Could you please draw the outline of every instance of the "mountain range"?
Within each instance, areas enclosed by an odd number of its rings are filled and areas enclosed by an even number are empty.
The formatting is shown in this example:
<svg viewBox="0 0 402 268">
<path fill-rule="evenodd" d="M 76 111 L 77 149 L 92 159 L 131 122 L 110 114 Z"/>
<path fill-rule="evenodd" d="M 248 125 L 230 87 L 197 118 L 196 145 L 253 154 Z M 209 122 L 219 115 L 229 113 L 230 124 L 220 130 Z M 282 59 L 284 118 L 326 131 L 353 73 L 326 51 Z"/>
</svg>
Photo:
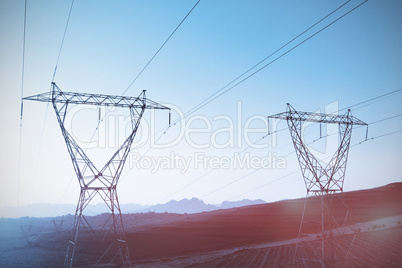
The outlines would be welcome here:
<svg viewBox="0 0 402 268">
<path fill-rule="evenodd" d="M 162 213 L 166 212 L 169 213 L 177 213 L 182 214 L 186 213 L 191 214 L 217 210 L 220 209 L 226 209 L 266 203 L 265 201 L 260 199 L 254 200 L 245 199 L 240 201 L 226 201 L 219 205 L 206 204 L 205 202 L 197 198 L 186 199 L 188 198 L 178 201 L 172 200 L 164 204 L 151 205 L 143 205 L 134 203 L 124 204 L 120 205 L 123 214 L 134 213 L 145 213 L 149 212 Z M 76 205 L 70 204 L 64 204 L 36 203 L 38 204 L 33 204 L 22 206 L 17 209 L 16 207 L 5 207 L 0 209 L 0 217 L 5 218 L 32 217 L 55 217 L 70 214 L 74 215 L 75 213 Z M 104 204 L 99 204 L 95 205 L 88 205 L 85 210 L 85 215 L 92 216 L 109 212 L 108 207 Z"/>
</svg>

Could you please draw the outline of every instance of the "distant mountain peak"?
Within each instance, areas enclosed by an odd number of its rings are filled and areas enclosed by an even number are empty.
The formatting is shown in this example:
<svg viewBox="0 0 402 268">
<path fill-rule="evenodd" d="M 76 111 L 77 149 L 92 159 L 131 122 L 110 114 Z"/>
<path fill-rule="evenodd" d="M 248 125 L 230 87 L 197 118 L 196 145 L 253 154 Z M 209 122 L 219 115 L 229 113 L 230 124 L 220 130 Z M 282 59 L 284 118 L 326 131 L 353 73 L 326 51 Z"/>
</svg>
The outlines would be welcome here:
<svg viewBox="0 0 402 268">
<path fill-rule="evenodd" d="M 154 206 L 149 207 L 143 212 L 150 211 L 161 213 L 165 212 L 172 213 L 187 213 L 191 214 L 194 213 L 198 213 L 216 210 L 221 209 L 226 209 L 245 206 L 260 204 L 265 204 L 266 202 L 260 199 L 254 200 L 244 199 L 240 201 L 224 201 L 221 205 L 217 205 L 207 204 L 202 200 L 195 197 L 190 198 L 192 199 L 185 198 L 181 200 L 177 201 L 176 200 L 172 200 L 164 204 L 158 204 Z"/>
<path fill-rule="evenodd" d="M 134 203 L 126 204 L 121 204 L 122 213 L 142 213 L 151 212 L 162 213 L 166 212 L 170 213 L 189 214 L 205 212 L 221 209 L 226 209 L 267 203 L 261 199 L 257 200 L 252 200 L 244 199 L 240 201 L 225 201 L 220 205 L 207 204 L 202 200 L 195 197 L 191 198 L 185 198 L 181 200 L 171 200 L 164 204 L 159 204 L 151 206 L 146 206 Z M 70 204 L 61 204 L 59 205 L 47 203 L 39 203 L 37 204 L 32 204 L 20 207 L 19 210 L 19 215 L 16 214 L 16 209 L 12 207 L 7 207 L 0 210 L 0 217 L 11 218 L 22 217 L 26 216 L 31 217 L 55 217 L 70 214 L 74 215 L 76 205 Z M 98 204 L 96 205 L 89 205 L 84 212 L 85 215 L 92 216 L 110 212 L 105 204 Z"/>
</svg>

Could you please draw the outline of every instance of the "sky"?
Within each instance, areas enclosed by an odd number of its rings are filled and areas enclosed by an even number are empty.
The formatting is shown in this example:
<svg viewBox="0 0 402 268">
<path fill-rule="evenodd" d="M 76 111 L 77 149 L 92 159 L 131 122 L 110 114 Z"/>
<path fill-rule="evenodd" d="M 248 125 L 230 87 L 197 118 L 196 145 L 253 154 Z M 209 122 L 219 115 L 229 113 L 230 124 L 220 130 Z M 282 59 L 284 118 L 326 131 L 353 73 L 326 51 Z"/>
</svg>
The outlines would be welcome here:
<svg viewBox="0 0 402 268">
<path fill-rule="evenodd" d="M 244 199 L 262 199 L 268 202 L 306 196 L 306 190 L 286 122 L 270 122 L 269 129 L 266 116 L 286 111 L 286 103 L 290 103 L 296 110 L 311 112 L 345 113 L 344 108 L 352 106 L 352 115 L 369 124 L 368 137 L 374 139 L 366 141 L 366 127 L 354 127 L 344 186 L 345 191 L 371 188 L 402 181 L 402 116 L 402 34 L 401 1 L 370 0 L 329 26 L 323 28 L 364 1 L 349 1 L 341 8 L 289 44 L 230 86 L 230 90 L 183 118 L 185 114 L 343 4 L 343 1 L 215 1 L 201 0 L 133 84 L 129 86 L 196 3 L 198 1 L 75 1 L 62 47 L 63 35 L 71 5 L 71 1 L 26 1 L 25 57 L 23 62 L 24 1 L 0 0 L 0 7 L 0 76 L 1 171 L 0 208 L 38 203 L 77 204 L 79 187 L 52 105 L 24 100 L 22 129 L 20 125 L 21 94 L 25 97 L 49 91 L 53 78 L 62 91 L 137 96 L 145 89 L 148 98 L 170 107 L 173 125 L 168 127 L 168 111 L 146 110 L 117 189 L 120 203 L 154 204 L 196 197 L 213 204 Z M 99 107 L 72 106 L 66 119 L 66 127 L 98 167 L 102 167 L 128 133 L 130 124 L 127 111 L 100 109 L 103 121 L 99 123 Z M 303 127 L 303 138 L 317 158 L 325 163 L 338 146 L 337 126 L 322 126 L 322 132 L 329 137 L 320 139 L 320 125 L 307 123 Z M 240 81 L 267 63 L 265 68 L 236 85 Z M 282 130 L 267 136 L 268 131 Z M 394 91 L 385 97 L 375 98 Z"/>
</svg>

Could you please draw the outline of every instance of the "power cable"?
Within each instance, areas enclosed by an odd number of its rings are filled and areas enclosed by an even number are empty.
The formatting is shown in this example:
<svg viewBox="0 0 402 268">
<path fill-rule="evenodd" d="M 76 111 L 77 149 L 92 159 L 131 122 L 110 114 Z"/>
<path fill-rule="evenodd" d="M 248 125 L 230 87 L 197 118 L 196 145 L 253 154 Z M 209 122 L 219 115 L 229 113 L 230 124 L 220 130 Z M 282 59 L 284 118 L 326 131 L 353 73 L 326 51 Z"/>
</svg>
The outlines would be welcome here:
<svg viewBox="0 0 402 268">
<path fill-rule="evenodd" d="M 375 121 L 374 122 L 368 123 L 367 128 L 370 125 L 376 124 L 381 122 L 389 120 L 397 117 L 402 116 L 402 114 L 398 114 L 398 115 L 391 116 L 386 118 Z M 333 133 L 331 134 L 325 135 L 317 139 L 313 140 L 313 142 L 315 142 L 322 138 L 324 138 L 338 134 L 340 132 L 335 132 L 337 133 Z M 366 126 L 363 125 L 359 125 L 354 127 L 356 129 L 361 128 Z M 367 141 L 368 140 L 365 140 L 361 142 Z"/>
<path fill-rule="evenodd" d="M 23 109 L 23 97 L 24 87 L 25 67 L 25 56 L 26 36 L 26 27 L 27 7 L 27 0 L 25 0 L 24 8 L 24 12 L 23 31 L 23 38 L 22 57 L 22 61 L 21 80 L 21 95 L 20 114 L 20 130 L 21 132 L 22 127 Z M 21 137 L 21 133 L 20 132 L 20 137 Z"/>
<path fill-rule="evenodd" d="M 174 124 L 180 121 L 189 115 L 194 113 L 208 104 L 221 96 L 234 88 L 256 74 L 278 60 L 292 51 L 309 40 L 323 31 L 338 21 L 358 8 L 369 0 L 365 0 L 365 1 L 356 6 L 352 9 L 347 12 L 322 28 L 285 52 L 276 58 L 265 65 L 244 78 L 232 86 L 225 90 L 224 89 L 238 79 L 237 78 L 213 94 L 205 100 L 196 106 L 198 108 L 193 108 L 182 117 L 181 117 L 174 122 Z M 346 2 L 321 20 L 319 21 L 323 20 L 331 14 L 336 11 L 347 3 Z M 298 38 L 302 34 L 319 23 L 316 23 L 294 39 Z M 274 54 L 282 48 L 282 47 L 276 51 L 266 58 L 268 58 Z M 241 77 L 250 70 L 255 68 L 253 67 L 247 71 L 243 74 L 238 77 Z M 255 67 L 256 66 L 260 64 L 259 62 Z M 262 63 L 265 59 L 261 61 Z M 218 94 L 219 92 L 222 93 Z M 215 96 L 217 94 L 219 95 Z M 288 43 L 293 41 L 293 40 Z"/>
<path fill-rule="evenodd" d="M 239 181 L 244 179 L 253 174 L 261 170 L 262 169 L 256 169 L 251 172 L 242 176 L 231 182 L 221 187 L 201 196 L 200 199 L 204 197 L 219 191 Z M 275 182 L 288 177 L 289 176 L 294 174 L 300 170 L 298 169 L 294 171 L 283 176 L 279 178 L 264 184 L 258 187 L 246 192 L 234 197 L 228 200 L 232 200 L 246 194 L 254 191 Z M 397 131 L 381 135 L 375 137 L 369 138 L 350 147 L 351 148 L 358 145 L 362 144 L 364 142 L 378 138 L 379 138 L 395 134 L 402 132 L 402 130 L 398 130 L 400 131 Z M 402 115 L 402 114 L 398 114 L 400 115 L 397 115 L 386 118 L 371 123 L 369 124 L 373 124 L 385 121 Z M 177 209 L 181 208 L 190 204 L 191 203 L 186 203 L 174 208 Z M 286 157 L 296 152 L 292 151 L 282 157 Z M 334 156 L 330 156 L 322 160 L 324 160 L 332 157 Z M 316 141 L 313 141 L 306 145 L 309 145 L 311 144 Z M 337 133 L 336 133 L 330 135 L 338 134 L 340 133 L 338 131 Z M 182 190 L 182 189 L 179 190 L 175 192 L 176 193 Z M 206 174 L 204 174 L 204 176 L 208 174 L 211 173 L 209 172 Z"/>
<path fill-rule="evenodd" d="M 166 44 L 170 39 L 173 35 L 183 23 L 190 14 L 193 11 L 200 1 L 201 0 L 198 0 L 196 3 L 183 19 L 162 45 L 148 62 L 143 68 L 141 71 L 130 84 L 123 93 L 122 95 L 124 95 L 127 91 L 144 71 L 156 56 Z M 54 82 L 54 80 L 56 73 L 59 61 L 63 46 L 70 19 L 73 6 L 74 2 L 74 0 L 72 0 L 69 13 L 62 40 L 57 59 L 56 64 L 53 75 L 52 82 Z M 93 140 L 94 136 L 95 135 L 100 123 L 101 123 L 109 112 L 109 110 L 104 116 L 98 123 L 96 128 L 91 138 L 91 142 Z M 42 139 L 44 131 L 44 127 L 46 120 L 49 103 L 48 102 L 46 110 L 45 119 L 45 121 L 42 130 L 41 140 L 40 144 L 42 144 Z M 67 187 L 62 195 L 62 200 L 68 188 L 69 187 Z M 74 174 L 70 180 L 69 185 L 70 185 L 74 177 Z M 58 207 L 55 209 L 55 213 L 57 211 Z M 50 89 L 49 94 L 51 94 L 51 90 Z M 86 147 L 85 151 L 88 149 Z"/>
<path fill-rule="evenodd" d="M 175 125 L 182 120 L 197 111 L 226 93 L 239 85 L 259 72 L 275 62 L 292 51 L 312 38 L 338 21 L 358 8 L 369 0 L 365 0 L 365 1 L 356 6 L 324 27 L 317 31 L 313 34 L 277 57 L 262 67 L 247 76 L 235 84 L 228 88 L 227 87 L 232 84 L 237 80 L 256 67 L 286 46 L 318 24 L 348 3 L 349 1 L 346 2 L 307 29 L 277 50 L 261 61 L 236 78 L 213 94 L 197 105 L 189 111 L 175 121 L 170 125 Z M 166 129 L 163 134 L 158 138 L 158 140 L 166 133 Z M 161 133 L 160 130 L 157 134 Z M 151 145 L 151 149 L 152 147 L 155 145 Z"/>
<path fill-rule="evenodd" d="M 353 109 L 353 111 L 355 111 L 363 108 L 370 105 L 381 101 L 385 99 L 387 99 L 394 96 L 395 95 L 402 92 L 402 91 L 398 92 L 397 92 L 392 95 L 389 95 L 385 97 L 369 102 L 366 104 Z"/>
<path fill-rule="evenodd" d="M 190 113 L 190 114 L 200 109 L 212 101 L 224 94 L 231 89 L 241 83 L 255 74 L 260 71 L 267 66 L 288 53 L 292 50 L 308 40 L 326 28 L 355 9 L 366 2 L 368 1 L 365 1 L 358 6 L 353 9 L 328 25 L 317 32 L 313 35 L 303 41 L 296 46 L 286 52 L 279 57 L 269 63 L 255 72 L 224 92 L 215 98 L 204 104 L 200 107 Z M 156 55 L 165 44 L 168 41 L 166 41 L 153 57 L 151 59 L 143 69 L 140 74 L 141 74 Z M 138 77 L 140 75 L 138 75 L 126 90 L 127 91 L 135 81 Z M 55 72 L 56 72 L 57 66 L 56 64 Z M 213 95 L 212 96 L 216 95 L 219 91 Z M 180 25 L 176 28 L 175 32 L 177 29 Z M 229 84 L 229 85 L 234 82 L 233 81 Z M 238 80 L 236 78 L 234 81 Z M 199 1 L 198 1 L 196 5 L 197 5 Z M 63 39 L 64 41 L 64 37 L 63 35 Z M 259 62 L 257 65 L 260 64 Z M 193 8 L 194 9 L 195 5 Z M 71 14 L 71 9 L 70 12 Z M 171 37 L 170 35 L 169 38 Z"/>
<path fill-rule="evenodd" d="M 281 58 L 293 50 L 309 40 L 324 30 L 350 13 L 355 10 L 368 1 L 368 0 L 364 1 L 330 23 L 296 45 L 265 65 L 244 78 L 232 86 L 228 88 L 227 87 L 256 67 L 286 46 L 302 35 L 321 22 L 341 8 L 347 4 L 350 0 L 340 6 L 317 22 L 308 28 L 300 34 L 268 56 L 239 76 L 210 96 L 175 121 L 166 128 L 166 130 L 157 132 L 157 135 L 163 131 L 162 135 L 159 136 L 157 140 L 161 138 L 172 125 L 175 125 L 182 120 L 205 106 L 229 91 L 245 81 L 267 67 Z M 146 151 L 148 152 L 155 144 L 151 144 L 150 148 Z M 226 87 L 227 89 L 223 91 Z M 220 91 L 221 93 L 217 95 Z"/>
<path fill-rule="evenodd" d="M 398 130 L 400 131 L 396 131 L 389 133 L 388 133 L 381 135 L 369 138 L 360 142 L 359 144 L 358 142 L 359 145 L 367 141 L 372 140 L 383 137 L 395 134 L 402 132 L 402 130 Z"/>
<path fill-rule="evenodd" d="M 52 79 L 52 84 L 54 81 L 58 65 L 62 51 L 66 34 L 68 27 L 72 11 L 74 3 L 74 0 L 72 0 L 67 20 L 64 31 L 60 47 L 58 54 L 58 56 L 56 62 Z"/>
<path fill-rule="evenodd" d="M 153 60 L 166 44 L 188 17 L 196 7 L 199 3 L 202 0 L 198 0 L 195 4 L 186 15 L 169 36 L 155 53 L 142 69 L 134 79 L 125 90 L 122 94 L 123 96 L 135 82 Z M 89 144 L 93 139 L 95 134 L 98 129 L 101 122 L 105 119 L 109 112 L 108 110 L 103 117 L 99 120 L 95 130 L 91 138 Z M 170 123 L 169 125 L 164 131 L 162 135 L 157 139 L 155 143 L 160 140 L 163 135 L 166 134 L 167 130 L 171 127 Z M 148 151 L 153 147 L 151 146 L 146 152 L 143 156 L 148 153 Z"/>
<path fill-rule="evenodd" d="M 211 173 L 217 171 L 217 169 L 211 169 L 206 173 L 182 187 L 173 193 L 163 198 L 159 201 L 156 203 L 158 204 L 176 194 L 187 188 L 195 183 L 199 181 L 206 176 Z M 277 131 L 272 132 L 265 135 L 254 143 L 252 144 L 251 144 L 238 153 L 239 154 L 240 154 L 249 149 L 254 144 L 256 144 L 267 137 L 268 136 L 282 131 L 287 129 L 288 128 L 284 128 Z M 233 156 L 228 160 L 232 160 L 235 156 Z"/>
<path fill-rule="evenodd" d="M 224 188 L 246 178 L 251 175 L 263 169 L 255 169 L 249 173 L 244 175 L 229 183 L 204 195 L 199 198 L 203 199 L 202 198 L 218 191 Z M 190 204 L 191 203 L 186 203 L 174 208 L 177 209 L 181 208 Z M 284 156 L 282 157 L 285 157 L 289 155 L 294 153 L 294 151 L 291 151 L 291 152 L 287 154 Z M 268 134 L 261 139 L 259 140 L 261 140 L 272 133 Z M 273 163 L 270 163 L 270 165 L 271 167 Z M 209 171 L 208 173 L 204 175 L 204 176 L 210 173 Z M 247 148 L 246 149 L 242 151 L 242 152 L 246 150 Z M 180 189 L 178 192 L 183 189 Z M 182 187 L 185 188 L 187 187 Z M 282 130 L 284 130 L 283 128 Z M 191 182 L 190 184 L 192 184 Z"/>
<path fill-rule="evenodd" d="M 198 107 L 202 108 L 203 106 L 202 105 L 212 98 L 217 94 L 222 91 L 226 88 L 258 66 L 265 61 L 284 48 L 314 27 L 323 21 L 351 1 L 352 0 L 348 0 L 340 6 L 328 14 L 299 34 L 286 43 L 276 50 L 263 59 L 238 76 L 230 82 L 210 96 L 194 107 L 187 112 L 186 114 L 191 114 L 197 110 L 198 110 Z M 178 121 L 174 122 L 177 123 Z M 180 118 L 179 121 L 181 120 Z"/>
<path fill-rule="evenodd" d="M 53 84 L 56 74 L 58 65 L 62 51 L 71 15 L 74 3 L 74 0 L 72 0 L 69 12 L 62 39 L 55 66 L 52 78 L 52 82 Z M 42 146 L 43 139 L 45 127 L 46 122 L 47 118 L 49 103 L 47 103 L 46 108 L 44 121 L 42 126 L 42 130 L 39 147 L 36 161 L 36 165 L 33 177 L 33 184 L 36 179 L 37 168 L 40 154 L 40 150 Z M 23 110 L 23 83 L 22 83 L 21 96 L 21 108 L 20 131 L 20 136 L 19 153 L 18 176 L 18 190 L 19 188 L 20 175 L 21 149 L 22 118 Z M 26 18 L 27 0 L 25 0 L 24 23 L 24 27 L 23 50 L 23 59 L 22 78 L 22 82 L 24 81 L 25 47 L 26 23 Z M 42 231 L 38 236 L 37 239 L 41 236 L 47 226 L 50 222 L 50 219 Z M 19 204 L 17 199 L 17 218 L 18 216 L 18 210 Z M 51 88 L 50 86 L 49 95 L 51 94 Z M 57 209 L 53 212 L 55 213 Z M 57 207 L 58 208 L 59 204 Z"/>
<path fill-rule="evenodd" d="M 202 196 L 200 197 L 202 198 L 216 192 L 229 186 L 255 173 L 258 171 L 263 170 L 261 169 L 256 169 L 251 172 L 245 175 L 244 175 L 237 179 L 217 189 Z M 291 152 L 283 156 L 284 158 L 294 153 L 294 151 Z M 274 163 L 271 163 L 270 167 L 272 167 L 272 164 Z"/>
<path fill-rule="evenodd" d="M 254 191 L 264 187 L 268 185 L 283 179 L 292 175 L 299 172 L 301 170 L 299 169 L 298 169 L 294 171 L 278 178 L 274 180 L 264 184 L 258 187 L 243 193 L 232 198 L 228 199 L 228 201 L 231 200 L 235 199 L 239 197 Z"/>
<path fill-rule="evenodd" d="M 163 198 L 159 201 L 156 203 L 158 204 L 167 199 L 171 197 L 192 185 L 214 171 L 216 171 L 216 169 L 211 169 L 211 170 L 189 183 L 179 189 L 173 193 Z M 363 101 L 348 107 L 338 110 L 338 112 L 341 111 L 369 102 L 400 91 L 401 90 L 395 90 L 388 93 L 377 96 L 368 100 Z M 369 123 L 369 125 L 371 125 L 388 120 L 401 116 L 402 116 L 402 114 L 397 114 L 399 115 L 396 115 L 385 118 Z M 282 128 L 284 129 L 277 130 L 262 137 L 262 138 L 255 142 L 255 144 L 257 143 L 266 137 L 271 134 L 274 134 L 285 130 L 288 128 Z M 338 132 L 335 133 L 323 136 L 318 139 L 312 141 L 310 144 L 322 138 L 328 137 L 340 133 Z M 240 154 L 252 147 L 250 145 L 244 149 L 238 153 Z M 280 150 L 286 147 L 290 144 L 292 144 L 292 142 L 291 142 L 279 148 L 279 150 Z M 364 126 L 357 126 L 354 128 L 359 128 Z M 306 135 L 313 133 L 313 131 L 310 132 Z M 370 105 L 373 103 L 370 103 L 366 105 Z M 233 160 L 234 157 L 229 158 Z M 286 155 L 287 157 L 290 153 Z M 250 176 L 253 172 L 249 174 Z"/>
<path fill-rule="evenodd" d="M 153 56 L 143 68 L 141 71 L 131 83 L 123 93 L 122 95 L 124 95 L 127 91 L 134 83 L 156 56 L 166 44 L 191 13 L 193 11 L 200 1 L 201 0 L 198 0 L 196 3 L 179 24 L 169 36 Z M 63 36 L 61 44 L 56 62 L 52 79 L 53 83 L 56 75 L 58 65 L 62 51 L 70 19 L 74 3 L 74 0 L 72 0 L 67 20 L 64 30 Z M 40 148 L 42 143 L 45 124 L 47 116 L 48 109 L 49 103 L 47 103 L 47 106 L 45 116 L 45 121 L 43 125 L 41 139 L 40 144 Z M 102 119 L 98 123 L 96 129 L 93 134 L 91 138 L 91 142 L 92 141 L 97 130 L 99 126 L 100 122 L 102 122 L 106 116 L 109 111 L 108 111 Z M 74 174 L 70 180 L 69 186 L 71 184 L 73 177 L 74 179 Z M 62 198 L 63 198 L 67 190 L 67 188 L 66 188 L 64 194 L 63 192 Z M 51 90 L 49 90 L 49 94 L 51 94 Z M 37 160 L 39 157 L 39 153 L 38 151 L 38 155 Z M 55 212 L 58 209 L 56 208 Z M 88 149 L 87 147 L 85 151 Z"/>
<path fill-rule="evenodd" d="M 195 3 L 195 4 L 187 14 L 178 25 L 165 41 L 156 52 L 142 69 L 139 73 L 129 85 L 123 93 L 122 95 L 124 95 L 128 90 L 135 82 L 148 66 L 157 55 L 162 49 L 174 34 L 187 18 L 195 8 L 198 4 L 201 1 L 199 0 Z"/>
<path fill-rule="evenodd" d="M 58 66 L 61 55 L 63 49 L 65 38 L 69 24 L 73 7 L 74 5 L 74 0 L 72 0 L 71 3 L 66 23 L 63 34 L 55 66 L 52 78 L 52 84 L 54 81 Z M 47 118 L 49 106 L 49 102 L 47 102 L 46 107 L 44 119 L 42 126 L 42 130 L 41 133 L 36 161 L 35 169 L 33 175 L 32 184 L 34 185 L 36 180 L 37 174 L 38 163 L 40 158 L 41 148 L 42 148 L 43 140 L 45 129 Z M 49 96 L 51 95 L 52 87 L 51 85 L 49 91 Z"/>
<path fill-rule="evenodd" d="M 25 74 L 25 56 L 26 34 L 26 30 L 27 0 L 25 0 L 24 5 L 24 11 L 23 32 L 23 37 L 22 56 L 22 60 L 21 81 L 21 92 L 20 113 L 19 138 L 18 157 L 18 161 L 17 182 L 17 219 L 19 215 L 19 192 L 20 188 L 21 166 L 21 152 L 22 136 L 23 104 L 24 80 Z"/>
<path fill-rule="evenodd" d="M 354 109 L 354 111 L 363 108 L 379 101 L 381 101 L 385 99 L 384 97 L 392 97 L 394 93 L 395 94 L 400 93 L 402 92 L 402 89 L 398 89 L 369 99 L 350 106 L 340 109 L 336 112 L 338 113 L 341 111 L 343 111 L 359 105 L 367 103 L 366 105 L 361 106 Z M 373 122 L 367 124 L 370 125 L 397 117 L 402 115 L 402 114 L 398 114 L 400 115 L 396 115 Z M 333 135 L 338 133 L 332 133 L 334 134 L 325 135 L 313 141 L 314 142 L 326 137 Z M 289 143 L 281 147 L 282 148 L 287 146 L 293 142 L 289 142 Z M 306 134 L 307 136 L 315 131 L 311 131 Z M 360 125 L 361 126 L 356 126 L 355 129 L 358 128 L 365 127 Z M 373 103 L 374 100 L 378 100 L 374 102 Z"/>
<path fill-rule="evenodd" d="M 283 179 L 300 171 L 299 169 L 298 169 L 279 178 L 264 184 L 253 189 L 248 191 L 227 200 L 232 200 L 249 193 L 255 191 L 268 185 Z M 402 130 L 398 130 L 400 131 L 396 131 L 389 133 L 383 134 L 378 136 L 367 139 L 367 141 L 383 137 L 395 134 L 400 133 L 402 132 Z M 365 139 L 365 141 L 357 143 L 349 147 L 352 148 L 361 144 L 366 141 Z M 327 159 L 329 158 L 328 156 Z M 332 157 L 331 155 L 330 157 Z"/>
<path fill-rule="evenodd" d="M 232 182 L 221 187 L 200 197 L 201 198 L 202 198 L 213 193 L 218 191 L 228 186 L 249 176 L 257 172 L 259 170 L 255 170 L 248 174 L 244 175 L 241 177 Z M 235 197 L 232 198 L 228 200 L 230 200 L 234 199 L 240 196 L 253 191 L 277 181 L 278 181 L 295 173 L 299 171 L 295 169 L 295 171 L 291 173 L 281 177 L 280 178 L 273 181 L 267 183 L 254 189 Z M 397 131 L 393 132 L 367 139 L 359 143 L 351 147 L 353 147 L 366 141 L 398 133 L 402 131 L 401 129 L 401 131 Z M 399 115 L 396 115 L 385 118 L 369 123 L 369 125 L 375 124 L 401 116 L 402 114 L 397 114 Z M 352 106 L 356 106 L 382 97 L 396 92 L 399 90 L 378 96 L 369 100 L 364 101 Z M 175 209 L 180 208 L 189 204 L 184 204 Z M 324 136 L 324 137 L 336 134 L 340 133 L 339 132 L 328 135 Z M 293 151 L 285 155 L 287 156 L 295 152 Z M 204 175 L 203 177 L 208 174 L 215 170 L 211 170 L 211 171 Z M 316 141 L 317 140 L 313 140 L 310 144 Z M 346 109 L 350 107 L 339 110 L 340 111 Z M 358 126 L 354 128 L 358 128 L 363 126 Z M 181 188 L 180 190 L 175 192 L 176 193 L 182 190 Z M 370 103 L 366 105 L 370 105 L 374 103 Z M 283 148 L 285 147 L 280 147 Z"/>
<path fill-rule="evenodd" d="M 381 119 L 380 120 L 369 123 L 369 125 L 371 125 L 382 122 L 388 120 L 401 116 L 402 116 L 402 114 L 398 114 L 398 115 L 391 116 L 387 118 Z M 360 126 L 358 127 L 363 127 L 361 126 Z"/>
<path fill-rule="evenodd" d="M 26 29 L 27 7 L 27 0 L 25 0 L 24 5 L 24 12 L 23 35 L 23 40 L 22 59 L 21 92 L 21 103 L 20 120 L 19 141 L 18 160 L 18 164 L 17 187 L 17 219 L 19 216 L 19 192 L 20 188 L 21 166 L 21 159 L 22 131 L 23 109 L 24 84 L 25 72 L 25 63 L 26 33 Z M 33 181 L 35 181 L 36 176 L 36 172 L 39 158 L 40 150 L 43 138 L 44 128 L 46 120 L 47 110 L 46 108 L 45 120 L 43 125 L 41 139 L 38 154 Z M 38 237 L 39 238 L 40 234 Z"/>
<path fill-rule="evenodd" d="M 365 103 L 381 98 L 398 92 L 399 94 L 402 90 L 402 89 L 399 89 L 392 91 L 381 95 L 361 102 L 344 108 L 339 110 L 338 111 L 338 112 L 341 111 L 349 109 L 353 107 L 358 106 Z"/>
</svg>

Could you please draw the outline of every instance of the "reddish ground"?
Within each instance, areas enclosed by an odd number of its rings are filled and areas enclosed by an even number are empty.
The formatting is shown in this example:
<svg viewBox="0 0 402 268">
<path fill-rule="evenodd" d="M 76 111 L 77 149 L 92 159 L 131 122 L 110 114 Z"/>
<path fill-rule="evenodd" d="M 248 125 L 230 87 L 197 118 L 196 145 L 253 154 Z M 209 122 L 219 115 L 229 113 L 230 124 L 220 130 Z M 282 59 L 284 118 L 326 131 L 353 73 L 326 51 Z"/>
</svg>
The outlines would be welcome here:
<svg viewBox="0 0 402 268">
<path fill-rule="evenodd" d="M 335 264 L 336 267 L 402 267 L 402 261 L 401 253 L 402 247 L 402 226 L 382 230 L 378 231 L 359 233 L 356 239 L 347 265 L 341 264 Z M 239 250 L 233 253 L 214 257 L 209 259 L 197 258 L 182 259 L 180 263 L 184 266 L 188 266 L 200 268 L 219 267 L 288 267 L 292 265 L 292 257 L 294 253 L 295 245 L 291 245 L 263 248 Z M 296 266 L 301 267 L 314 267 L 314 264 L 304 262 L 300 260 L 296 262 Z M 174 262 L 165 262 L 165 264 L 174 266 L 178 264 L 178 261 Z M 352 237 L 344 237 L 345 242 Z M 307 254 L 305 257 L 308 258 Z"/>
<path fill-rule="evenodd" d="M 146 213 L 125 215 L 126 234 L 133 265 L 148 267 L 285 267 L 290 265 L 295 246 L 292 242 L 283 243 L 284 240 L 291 240 L 297 237 L 304 204 L 304 199 L 282 201 L 274 203 L 188 215 Z M 395 183 L 379 188 L 354 192 L 342 193 L 343 197 L 349 207 L 354 222 L 359 223 L 369 222 L 375 220 L 383 224 L 385 218 L 391 217 L 393 228 L 387 221 L 387 226 L 376 227 L 365 224 L 362 232 L 357 235 L 351 255 L 356 260 L 355 264 L 364 267 L 402 267 L 402 226 L 399 220 L 402 216 L 402 183 Z M 28 246 L 23 238 L 16 239 L 11 236 L 0 240 L 0 267 L 61 267 L 63 263 L 69 232 L 56 236 L 49 231 L 46 238 L 50 241 L 34 246 Z M 344 204 L 336 197 L 331 204 L 331 210 L 338 221 L 343 219 L 345 209 Z M 319 206 L 307 204 L 310 212 L 306 216 L 307 225 L 321 217 Z M 347 244 L 352 240 L 352 236 L 346 234 L 341 242 Z M 90 251 L 96 250 L 97 244 L 92 245 Z M 94 216 L 94 220 L 100 220 Z"/>
<path fill-rule="evenodd" d="M 298 199 L 260 205 L 188 215 L 174 223 L 163 226 L 149 228 L 140 232 L 130 232 L 126 234 L 130 247 L 131 257 L 134 263 L 145 263 L 150 260 L 223 250 L 238 247 L 297 238 L 305 199 Z M 343 197 L 349 207 L 354 222 L 365 222 L 373 220 L 402 214 L 402 183 L 396 183 L 390 185 L 374 189 L 353 192 L 343 193 Z M 331 205 L 334 216 L 341 222 L 344 216 L 345 206 L 336 197 Z M 311 220 L 321 218 L 321 209 L 312 205 L 307 206 L 314 212 L 306 216 Z M 402 260 L 402 250 L 399 246 L 399 253 Z M 397 235 L 402 239 L 400 230 Z"/>
</svg>

